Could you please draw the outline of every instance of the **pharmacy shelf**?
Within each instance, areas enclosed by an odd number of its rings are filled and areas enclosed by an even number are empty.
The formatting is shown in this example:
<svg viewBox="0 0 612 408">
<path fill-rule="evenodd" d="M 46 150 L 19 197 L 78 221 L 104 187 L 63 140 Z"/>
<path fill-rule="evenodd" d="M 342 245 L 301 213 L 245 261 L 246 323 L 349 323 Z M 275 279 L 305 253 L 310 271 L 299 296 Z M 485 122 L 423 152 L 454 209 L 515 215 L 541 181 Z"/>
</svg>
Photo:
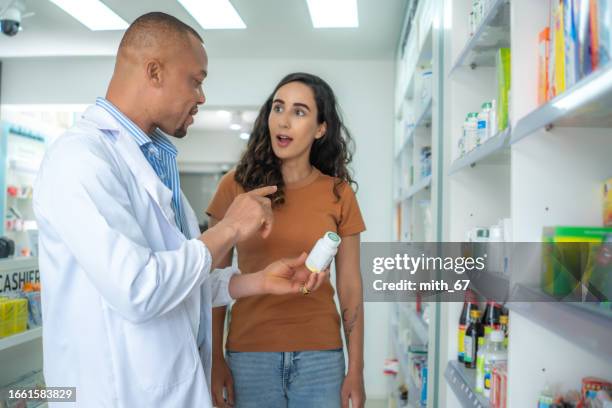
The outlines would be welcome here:
<svg viewBox="0 0 612 408">
<path fill-rule="evenodd" d="M 417 68 L 426 66 L 431 63 L 433 52 L 433 34 L 432 27 L 429 27 L 426 37 L 419 50 L 418 56 L 414 62 L 411 61 L 410 69 L 408 78 L 405 84 L 404 90 L 402 94 L 402 100 L 397 103 L 397 110 L 398 108 L 397 116 L 401 118 L 402 102 L 406 100 L 412 100 L 413 98 L 416 72 L 418 72 Z"/>
<path fill-rule="evenodd" d="M 513 288 L 512 297 L 515 301 L 508 303 L 508 308 L 541 326 L 548 329 L 569 341 L 589 351 L 598 357 L 612 362 L 612 311 L 598 308 L 596 303 L 560 302 L 549 296 L 540 290 L 518 284 Z"/>
<path fill-rule="evenodd" d="M 451 175 L 469 167 L 473 167 L 477 164 L 508 164 L 510 160 L 509 142 L 511 133 L 509 128 L 494 136 L 481 145 L 477 147 L 460 158 L 454 161 L 450 167 L 448 174 Z"/>
<path fill-rule="evenodd" d="M 480 66 L 495 66 L 495 60 L 497 49 L 510 46 L 510 4 L 509 0 L 495 0 L 492 4 L 473 36 L 469 39 L 453 65 L 449 74 L 452 75 L 461 67 L 469 66 L 473 68 Z M 466 14 L 466 21 L 468 17 Z"/>
<path fill-rule="evenodd" d="M 8 272 L 21 271 L 25 271 L 38 269 L 38 257 L 15 257 L 13 258 L 8 258 L 0 260 L 0 274 Z"/>
<path fill-rule="evenodd" d="M 416 131 L 420 127 L 425 127 L 430 126 L 432 117 L 432 110 L 433 100 L 430 96 L 425 104 L 423 109 L 417 118 L 413 126 L 408 130 L 406 135 L 402 143 L 395 156 L 396 160 L 400 158 L 406 147 L 410 145 Z"/>
<path fill-rule="evenodd" d="M 419 395 L 418 389 L 415 384 L 409 369 L 409 364 L 407 360 L 408 353 L 404 349 L 401 344 L 399 340 L 399 336 L 397 336 L 392 340 L 395 347 L 395 351 L 400 367 L 400 371 L 408 389 L 408 400 L 409 406 L 414 406 L 412 407 L 421 406 L 418 400 L 420 393 Z M 415 401 L 414 396 L 418 399 Z"/>
<path fill-rule="evenodd" d="M 428 175 L 430 176 L 424 177 L 419 180 L 408 189 L 404 194 L 400 196 L 400 201 L 405 201 L 411 198 L 418 193 L 424 190 L 430 188 L 432 180 L 432 175 Z"/>
<path fill-rule="evenodd" d="M 489 408 L 489 400 L 475 391 L 475 383 L 476 369 L 467 369 L 457 361 L 449 361 L 445 373 L 445 378 L 461 404 L 465 408 Z"/>
<path fill-rule="evenodd" d="M 419 345 L 427 345 L 429 336 L 429 326 L 417 312 L 413 309 L 407 305 L 402 303 L 401 305 L 401 309 L 406 315 L 411 326 L 413 332 L 416 336 L 419 342 Z"/>
<path fill-rule="evenodd" d="M 561 127 L 607 128 L 612 127 L 612 116 L 609 109 L 612 105 L 612 63 L 584 78 L 572 87 L 545 104 L 539 107 L 518 121 L 512 134 L 511 143 L 515 143 L 542 128 Z"/>
<path fill-rule="evenodd" d="M 494 301 L 497 303 L 504 304 L 509 300 L 510 294 L 510 281 L 509 276 L 501 273 L 485 271 L 470 271 L 468 275 L 470 282 L 469 288 L 471 289 L 484 299 Z"/>
<path fill-rule="evenodd" d="M 38 339 L 42 337 L 42 328 L 40 327 L 34 329 L 28 330 L 24 332 L 13 335 L 0 339 L 0 351 L 1 351 L 26 343 Z"/>
</svg>

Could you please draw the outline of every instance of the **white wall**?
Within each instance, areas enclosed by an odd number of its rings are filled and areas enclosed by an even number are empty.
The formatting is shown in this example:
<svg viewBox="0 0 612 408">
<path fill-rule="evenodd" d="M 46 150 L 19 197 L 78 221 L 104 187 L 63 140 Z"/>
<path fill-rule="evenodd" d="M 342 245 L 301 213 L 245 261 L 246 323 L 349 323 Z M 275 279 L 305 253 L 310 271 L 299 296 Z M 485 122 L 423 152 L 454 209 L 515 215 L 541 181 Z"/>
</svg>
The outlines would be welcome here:
<svg viewBox="0 0 612 408">
<path fill-rule="evenodd" d="M 391 167 L 393 132 L 394 66 L 392 60 L 273 60 L 217 59 L 210 55 L 209 76 L 205 84 L 208 106 L 221 107 L 260 106 L 276 84 L 285 74 L 295 71 L 304 71 L 319 75 L 331 84 L 337 95 L 347 124 L 354 136 L 357 148 L 353 163 L 354 174 L 360 186 L 358 197 L 368 230 L 362 235 L 363 241 L 390 241 L 392 236 Z M 2 104 L 68 104 L 91 103 L 95 97 L 103 95 L 112 72 L 114 59 L 106 57 L 89 57 L 85 58 L 57 58 L 3 59 L 2 85 Z M 388 354 L 386 337 L 389 312 L 386 304 L 367 303 L 365 308 L 366 320 L 365 360 L 367 393 L 372 398 L 386 396 L 385 380 L 382 375 L 383 361 Z"/>
</svg>

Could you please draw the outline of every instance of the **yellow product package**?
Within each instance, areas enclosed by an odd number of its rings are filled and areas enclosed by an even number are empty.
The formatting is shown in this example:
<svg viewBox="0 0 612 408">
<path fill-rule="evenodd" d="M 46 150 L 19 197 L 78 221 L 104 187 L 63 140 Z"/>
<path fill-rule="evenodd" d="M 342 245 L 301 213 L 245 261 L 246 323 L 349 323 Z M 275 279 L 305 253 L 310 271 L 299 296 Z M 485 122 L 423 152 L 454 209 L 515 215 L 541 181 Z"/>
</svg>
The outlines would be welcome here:
<svg viewBox="0 0 612 408">
<path fill-rule="evenodd" d="M 0 338 L 6 337 L 15 334 L 26 331 L 27 330 L 28 314 L 27 299 L 19 298 L 20 299 L 4 298 L 0 298 Z"/>
</svg>

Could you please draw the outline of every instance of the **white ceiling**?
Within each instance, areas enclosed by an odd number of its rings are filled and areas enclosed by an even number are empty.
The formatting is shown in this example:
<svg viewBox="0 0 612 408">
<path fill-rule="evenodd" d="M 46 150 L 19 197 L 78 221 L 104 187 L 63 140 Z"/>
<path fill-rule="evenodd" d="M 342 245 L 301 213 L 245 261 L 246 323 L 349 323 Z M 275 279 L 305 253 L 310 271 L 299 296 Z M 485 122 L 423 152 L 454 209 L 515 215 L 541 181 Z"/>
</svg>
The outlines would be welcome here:
<svg viewBox="0 0 612 408">
<path fill-rule="evenodd" d="M 196 28 L 204 38 L 209 55 L 219 58 L 287 58 L 368 59 L 391 58 L 394 54 L 399 37 L 405 0 L 358 0 L 359 28 L 313 29 L 305 0 L 230 0 L 248 27 L 244 30 L 203 30 L 176 0 L 103 0 L 109 7 L 129 23 L 142 14 L 152 11 L 162 11 L 173 15 Z M 23 31 L 13 38 L 0 34 L 0 57 L 114 55 L 122 34 L 118 31 L 106 32 L 92 32 L 48 0 L 25 0 L 28 11 L 36 14 L 22 21 Z M 0 0 L 1 5 L 7 0 Z"/>
</svg>

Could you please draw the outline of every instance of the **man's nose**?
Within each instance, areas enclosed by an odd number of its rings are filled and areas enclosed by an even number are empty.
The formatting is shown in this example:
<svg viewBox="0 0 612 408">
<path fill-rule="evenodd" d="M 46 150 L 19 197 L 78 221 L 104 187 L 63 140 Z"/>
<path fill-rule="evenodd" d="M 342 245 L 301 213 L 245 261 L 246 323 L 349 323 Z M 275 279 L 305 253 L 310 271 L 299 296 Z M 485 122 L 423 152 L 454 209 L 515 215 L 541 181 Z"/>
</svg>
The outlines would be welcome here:
<svg viewBox="0 0 612 408">
<path fill-rule="evenodd" d="M 204 104 L 206 101 L 206 96 L 202 88 L 203 87 L 200 87 L 198 101 L 197 99 L 197 104 L 200 105 Z"/>
</svg>

